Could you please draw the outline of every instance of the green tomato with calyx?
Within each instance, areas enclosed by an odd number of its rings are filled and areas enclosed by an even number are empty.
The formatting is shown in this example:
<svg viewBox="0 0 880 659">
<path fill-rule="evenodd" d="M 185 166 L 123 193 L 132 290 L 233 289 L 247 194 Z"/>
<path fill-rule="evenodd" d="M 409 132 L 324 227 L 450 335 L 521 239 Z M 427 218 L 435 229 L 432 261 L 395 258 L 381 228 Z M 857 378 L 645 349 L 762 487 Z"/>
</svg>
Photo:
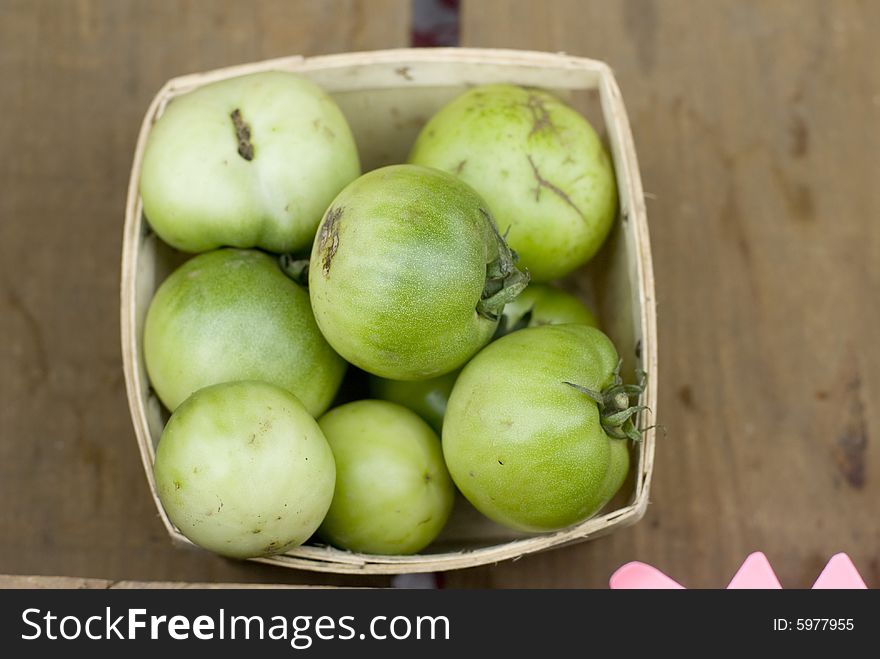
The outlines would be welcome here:
<svg viewBox="0 0 880 659">
<path fill-rule="evenodd" d="M 326 514 L 333 497 L 336 470 L 332 452 L 317 423 L 293 394 L 263 382 L 235 382 L 212 386 L 198 391 L 174 412 L 162 434 L 157 448 L 154 471 L 158 496 L 170 520 L 190 540 L 201 547 L 229 557 L 246 558 L 276 554 L 303 543 L 315 532 Z"/>
<path fill-rule="evenodd" d="M 308 272 L 311 301 L 318 324 L 331 346 L 346 360 L 375 375 L 396 380 L 416 380 L 434 377 L 457 369 L 493 337 L 503 306 L 525 288 L 529 277 L 514 266 L 515 257 L 496 228 L 483 200 L 468 186 L 445 172 L 412 165 L 397 165 L 374 170 L 351 183 L 331 202 L 315 239 Z"/>
<path fill-rule="evenodd" d="M 518 329 L 543 325 L 566 324 L 571 323 L 598 327 L 598 321 L 590 309 L 577 297 L 550 285 L 533 283 L 516 298 L 505 306 L 499 327 L 498 334 L 502 335 Z"/>
<path fill-rule="evenodd" d="M 433 378 L 417 381 L 409 381 L 391 380 L 370 375 L 370 392 L 373 397 L 399 404 L 413 411 L 428 423 L 437 433 L 441 433 L 443 420 L 448 400 L 459 371 L 458 370 Z"/>
<path fill-rule="evenodd" d="M 640 432 L 635 426 L 635 417 L 642 408 L 636 401 L 645 384 L 627 385 L 620 380 L 618 354 L 609 337 L 593 327 L 571 324 L 542 326 L 516 331 L 490 344 L 468 363 L 455 383 L 445 416 L 442 437 L 444 456 L 451 475 L 461 492 L 479 511 L 498 523 L 520 530 L 537 532 L 558 530 L 579 523 L 598 512 L 622 486 L 629 468 L 628 441 L 640 439 Z"/>
<path fill-rule="evenodd" d="M 172 411 L 193 393 L 206 386 L 235 380 L 260 380 L 279 386 L 296 395 L 312 415 L 317 416 L 330 406 L 344 375 L 346 364 L 332 349 L 321 334 L 311 310 L 308 292 L 284 275 L 275 259 L 264 253 L 252 250 L 222 249 L 196 256 L 182 265 L 163 282 L 152 300 L 146 317 L 144 335 L 144 358 L 151 384 L 165 406 Z"/>
<path fill-rule="evenodd" d="M 495 84 L 472 88 L 445 106 L 433 116 L 421 131 L 409 156 L 409 162 L 434 167 L 453 173 L 474 188 L 486 201 L 499 227 L 535 281 L 544 282 L 561 277 L 590 260 L 608 235 L 617 211 L 617 192 L 614 169 L 609 155 L 595 131 L 585 118 L 554 95 L 543 90 L 504 84 Z"/>
<path fill-rule="evenodd" d="M 310 246 L 323 212 L 336 194 L 361 173 L 354 137 L 338 105 L 322 90 L 308 79 L 292 73 L 276 71 L 247 75 L 209 84 L 174 99 L 151 130 L 144 153 L 140 183 L 145 216 L 158 235 L 171 246 L 186 252 L 201 252 L 224 246 L 246 248 L 255 247 L 274 252 L 296 252 Z"/>
<path fill-rule="evenodd" d="M 386 401 L 363 400 L 336 407 L 320 418 L 318 422 L 333 452 L 337 470 L 336 490 L 328 512 L 318 532 L 320 537 L 334 546 L 353 551 L 376 554 L 413 554 L 426 547 L 441 531 L 451 512 L 454 499 L 454 487 L 445 466 L 438 437 L 424 421 L 408 409 Z"/>
</svg>

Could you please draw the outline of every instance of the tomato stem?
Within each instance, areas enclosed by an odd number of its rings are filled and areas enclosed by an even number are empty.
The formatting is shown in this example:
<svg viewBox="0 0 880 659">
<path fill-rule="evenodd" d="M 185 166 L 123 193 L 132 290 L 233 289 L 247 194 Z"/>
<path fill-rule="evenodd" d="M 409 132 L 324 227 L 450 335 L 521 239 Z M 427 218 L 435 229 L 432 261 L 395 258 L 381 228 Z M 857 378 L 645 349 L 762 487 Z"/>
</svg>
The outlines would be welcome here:
<svg viewBox="0 0 880 659">
<path fill-rule="evenodd" d="M 634 424 L 638 413 L 649 408 L 643 405 L 639 405 L 638 401 L 646 386 L 647 374 L 643 371 L 637 371 L 639 380 L 638 384 L 625 384 L 620 375 L 622 360 L 620 360 L 613 373 L 612 383 L 599 392 L 590 389 L 567 381 L 563 383 L 590 397 L 597 404 L 600 414 L 601 424 L 604 430 L 610 437 L 618 439 L 629 439 L 638 443 L 642 438 L 642 433 L 648 428 L 639 428 Z M 631 397 L 635 397 L 635 404 L 630 404 Z"/>
<path fill-rule="evenodd" d="M 238 144 L 238 152 L 241 157 L 247 161 L 252 161 L 254 157 L 254 147 L 251 141 L 251 131 L 250 127 L 244 120 L 239 109 L 235 109 L 230 115 L 235 131 Z"/>
<path fill-rule="evenodd" d="M 494 221 L 487 211 L 479 209 L 491 229 L 496 239 L 497 249 L 497 257 L 487 264 L 486 282 L 483 293 L 476 307 L 477 312 L 483 317 L 494 321 L 499 319 L 506 304 L 513 301 L 528 285 L 530 278 L 528 271 L 521 271 L 515 266 L 518 259 L 516 252 L 509 247 L 504 236 L 500 234 Z"/>
</svg>

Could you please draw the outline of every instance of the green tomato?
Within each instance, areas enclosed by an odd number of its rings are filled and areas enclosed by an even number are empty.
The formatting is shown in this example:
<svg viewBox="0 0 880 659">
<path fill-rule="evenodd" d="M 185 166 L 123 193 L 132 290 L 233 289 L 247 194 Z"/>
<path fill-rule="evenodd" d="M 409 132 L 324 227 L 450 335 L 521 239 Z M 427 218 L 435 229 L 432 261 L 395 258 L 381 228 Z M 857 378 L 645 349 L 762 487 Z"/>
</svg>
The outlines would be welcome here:
<svg viewBox="0 0 880 659">
<path fill-rule="evenodd" d="M 454 497 L 454 487 L 444 464 L 439 439 L 427 424 L 410 410 L 387 401 L 361 400 L 335 408 L 320 418 L 318 422 L 332 449 L 337 469 L 336 490 L 328 512 L 319 530 L 319 535 L 330 544 L 353 551 L 376 554 L 411 554 L 420 551 L 436 538 L 451 513 Z"/>
<path fill-rule="evenodd" d="M 595 131 L 583 116 L 551 94 L 537 89 L 498 84 L 472 88 L 442 108 L 423 128 L 409 156 L 409 162 L 433 167 L 454 173 L 472 186 L 486 201 L 502 233 L 509 231 L 508 240 L 535 281 L 544 282 L 563 276 L 586 262 L 596 253 L 608 234 L 616 214 L 617 192 L 614 171 L 610 158 Z"/>
<path fill-rule="evenodd" d="M 490 344 L 465 366 L 452 391 L 443 426 L 443 451 L 451 476 L 465 497 L 482 513 L 501 524 L 524 531 L 554 531 L 580 522 L 598 512 L 620 487 L 628 471 L 629 457 L 624 436 L 635 434 L 632 415 L 641 408 L 630 405 L 629 396 L 641 387 L 623 386 L 617 375 L 618 355 L 610 339 L 599 330 L 582 325 L 548 325 L 516 331 Z M 603 413 L 594 397 L 603 400 Z"/>
<path fill-rule="evenodd" d="M 276 252 L 295 252 L 310 246 L 324 210 L 336 194 L 360 173 L 358 154 L 350 128 L 336 103 L 314 83 L 296 74 L 275 71 L 248 75 L 206 85 L 173 100 L 151 131 L 144 154 L 140 186 L 146 216 L 156 233 L 167 243 L 186 252 L 202 252 L 224 246 L 257 247 Z"/>
<path fill-rule="evenodd" d="M 336 471 L 332 453 L 317 423 L 294 395 L 280 388 L 261 382 L 235 382 L 212 386 L 198 391 L 175 411 L 162 434 L 156 453 L 154 471 L 158 495 L 169 518 L 188 539 L 208 550 L 231 557 L 245 558 L 279 553 L 304 542 L 317 530 L 332 501 Z"/>
<path fill-rule="evenodd" d="M 432 426 L 437 433 L 441 433 L 443 420 L 449 396 L 459 372 L 457 370 L 450 373 L 434 378 L 418 381 L 409 381 L 391 380 L 374 376 L 370 376 L 370 391 L 372 396 L 399 404 L 413 411 Z"/>
<path fill-rule="evenodd" d="M 517 298 L 505 306 L 499 329 L 499 333 L 505 333 L 526 327 L 572 323 L 598 327 L 598 321 L 588 307 L 576 297 L 551 285 L 541 284 L 531 284 Z"/>
<path fill-rule="evenodd" d="M 346 364 L 325 341 L 314 320 L 307 292 L 284 275 L 273 258 L 258 251 L 224 249 L 199 255 L 182 265 L 159 287 L 148 310 L 144 333 L 144 358 L 152 386 L 166 407 L 172 411 L 195 391 L 209 385 L 236 380 L 261 380 L 287 389 L 301 400 L 310 414 L 317 416 L 329 407 L 343 377 Z"/>
<path fill-rule="evenodd" d="M 400 165 L 377 169 L 352 182 L 333 201 L 322 222 L 313 247 L 309 271 L 309 290 L 316 319 L 326 339 L 343 358 L 374 375 L 397 380 L 414 380 L 434 377 L 457 369 L 493 337 L 503 305 L 525 287 L 528 278 L 515 268 L 510 250 L 498 232 L 480 197 L 468 186 L 448 174 L 423 167 Z"/>
<path fill-rule="evenodd" d="M 609 464 L 609 468 L 606 474 L 601 493 L 601 499 L 607 503 L 615 496 L 625 482 L 630 470 L 630 450 L 628 441 L 619 440 L 615 440 L 610 443 L 611 452 Z"/>
</svg>

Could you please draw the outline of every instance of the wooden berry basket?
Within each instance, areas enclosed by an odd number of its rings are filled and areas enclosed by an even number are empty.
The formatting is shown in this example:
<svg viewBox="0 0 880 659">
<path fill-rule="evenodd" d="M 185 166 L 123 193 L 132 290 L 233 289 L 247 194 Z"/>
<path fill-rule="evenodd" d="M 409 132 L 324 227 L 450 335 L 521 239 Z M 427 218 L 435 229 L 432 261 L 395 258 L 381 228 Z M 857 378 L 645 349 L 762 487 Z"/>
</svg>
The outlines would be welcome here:
<svg viewBox="0 0 880 659">
<path fill-rule="evenodd" d="M 336 99 L 351 124 L 360 152 L 364 170 L 404 160 L 421 126 L 440 107 L 471 85 L 502 82 L 545 88 L 569 100 L 588 115 L 605 138 L 613 157 L 620 195 L 620 215 L 609 240 L 592 264 L 567 278 L 566 287 L 586 297 L 597 308 L 603 328 L 619 348 L 629 374 L 639 365 L 650 374 L 643 404 L 657 410 L 657 347 L 653 273 L 645 206 L 634 145 L 622 98 L 611 69 L 602 62 L 559 54 L 506 50 L 462 49 L 401 49 L 303 58 L 297 55 L 171 79 L 157 94 L 146 113 L 137 144 L 127 198 L 122 261 L 121 298 L 121 327 L 125 378 L 131 414 L 147 478 L 162 521 L 175 541 L 190 544 L 167 518 L 157 496 L 152 469 L 156 446 L 167 415 L 149 386 L 142 354 L 142 331 L 146 311 L 156 287 L 182 258 L 153 235 L 144 217 L 138 187 L 144 148 L 150 130 L 170 100 L 201 85 L 245 74 L 271 70 L 293 71 L 313 79 Z M 439 571 L 493 563 L 599 536 L 639 520 L 647 508 L 653 464 L 655 431 L 650 428 L 634 451 L 632 478 L 604 513 L 571 528 L 538 536 L 510 532 L 483 518 L 462 499 L 442 535 L 423 554 L 411 556 L 381 556 L 352 553 L 318 545 L 305 545 L 278 556 L 253 560 L 280 566 L 324 572 L 376 574 Z M 588 104 L 592 103 L 597 116 L 589 115 Z"/>
</svg>

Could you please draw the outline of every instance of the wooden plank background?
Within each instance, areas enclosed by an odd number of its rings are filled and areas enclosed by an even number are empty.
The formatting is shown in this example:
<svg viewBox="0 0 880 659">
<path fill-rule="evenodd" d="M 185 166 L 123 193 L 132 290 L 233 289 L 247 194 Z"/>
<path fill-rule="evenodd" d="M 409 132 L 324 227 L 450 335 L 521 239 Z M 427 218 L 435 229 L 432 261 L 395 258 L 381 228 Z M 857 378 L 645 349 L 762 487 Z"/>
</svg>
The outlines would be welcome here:
<svg viewBox="0 0 880 659">
<path fill-rule="evenodd" d="M 785 586 L 809 586 L 831 553 L 847 550 L 869 584 L 880 588 L 880 452 L 874 444 L 880 430 L 880 349 L 875 340 L 880 322 L 880 44 L 880 3 L 864 0 L 717 0 L 562 0 L 542 1 L 464 0 L 462 8 L 462 45 L 560 50 L 607 60 L 615 70 L 630 112 L 646 188 L 658 287 L 661 373 L 659 420 L 668 431 L 658 442 L 653 503 L 641 524 L 604 539 L 508 563 L 447 574 L 445 584 L 454 587 L 605 586 L 613 569 L 629 560 L 648 560 L 689 586 L 723 586 L 749 551 L 765 550 Z M 107 579 L 386 585 L 388 578 L 333 577 L 235 562 L 171 546 L 153 510 L 135 446 L 123 389 L 118 334 L 118 278 L 123 200 L 137 128 L 148 102 L 160 85 L 173 75 L 268 57 L 402 46 L 408 44 L 408 0 L 200 2 L 1 0 L 0 13 L 0 354 L 0 573 L 61 574 Z"/>
<path fill-rule="evenodd" d="M 218 589 L 249 589 L 254 588 L 273 589 L 278 587 L 296 589 L 319 589 L 332 588 L 332 586 L 287 585 L 269 584 L 209 582 L 179 582 L 115 580 L 72 577 L 0 575 L 0 590 L 9 589 L 55 589 L 76 590 L 91 589 L 101 590 L 112 589 Z"/>
</svg>

